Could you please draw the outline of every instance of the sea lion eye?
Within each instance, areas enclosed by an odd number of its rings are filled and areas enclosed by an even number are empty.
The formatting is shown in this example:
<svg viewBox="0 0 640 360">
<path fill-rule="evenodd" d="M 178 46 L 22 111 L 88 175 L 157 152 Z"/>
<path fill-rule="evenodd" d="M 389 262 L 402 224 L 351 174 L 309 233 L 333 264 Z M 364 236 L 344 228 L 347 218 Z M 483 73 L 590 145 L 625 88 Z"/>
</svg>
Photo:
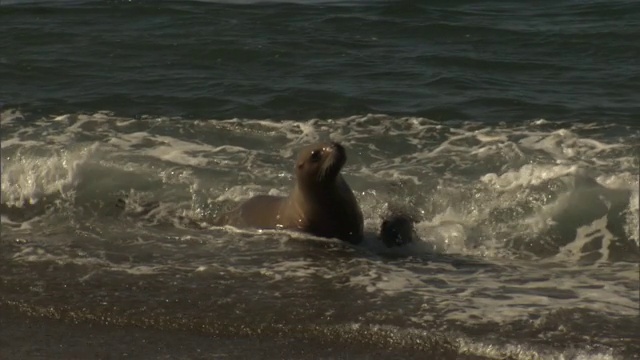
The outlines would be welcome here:
<svg viewBox="0 0 640 360">
<path fill-rule="evenodd" d="M 317 162 L 320 160 L 321 156 L 321 151 L 319 150 L 313 150 L 311 153 L 310 158 L 312 162 Z"/>
</svg>

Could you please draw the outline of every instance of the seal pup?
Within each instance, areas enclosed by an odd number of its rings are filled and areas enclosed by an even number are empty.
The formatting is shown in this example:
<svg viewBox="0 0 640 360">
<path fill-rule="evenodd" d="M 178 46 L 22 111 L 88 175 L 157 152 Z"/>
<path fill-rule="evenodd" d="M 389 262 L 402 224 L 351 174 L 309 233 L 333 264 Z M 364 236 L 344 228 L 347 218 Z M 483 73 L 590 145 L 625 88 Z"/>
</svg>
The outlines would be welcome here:
<svg viewBox="0 0 640 360">
<path fill-rule="evenodd" d="M 347 159 L 345 148 L 337 142 L 315 143 L 304 148 L 299 152 L 295 166 L 295 182 L 290 194 L 286 197 L 259 195 L 251 198 L 233 210 L 222 215 L 214 220 L 214 224 L 220 226 L 229 225 L 240 228 L 283 229 L 299 231 L 326 238 L 336 238 L 354 244 L 360 243 L 363 239 L 364 228 L 363 215 L 358 203 L 351 189 L 340 173 Z"/>
<path fill-rule="evenodd" d="M 418 237 L 414 225 L 416 221 L 410 216 L 404 213 L 397 213 L 399 214 L 394 214 L 384 219 L 381 225 L 379 237 L 388 248 L 403 246 L 414 241 L 414 239 Z"/>
</svg>

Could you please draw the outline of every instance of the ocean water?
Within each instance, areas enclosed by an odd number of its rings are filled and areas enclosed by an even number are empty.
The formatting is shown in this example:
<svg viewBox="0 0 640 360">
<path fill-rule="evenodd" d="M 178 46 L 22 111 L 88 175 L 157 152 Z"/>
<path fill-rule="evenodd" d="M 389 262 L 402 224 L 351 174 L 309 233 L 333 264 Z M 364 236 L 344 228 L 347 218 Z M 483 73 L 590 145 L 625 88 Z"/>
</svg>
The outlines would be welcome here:
<svg viewBox="0 0 640 360">
<path fill-rule="evenodd" d="M 544 1 L 533 4 L 515 1 L 34 1 L 0 0 L 0 83 L 1 123 L 0 358 L 269 359 L 635 359 L 640 358 L 639 200 L 640 162 L 640 4 L 636 1 Z M 360 246 L 283 231 L 259 231 L 210 226 L 213 216 L 256 194 L 286 194 L 291 186 L 295 151 L 312 141 L 339 141 L 346 147 L 348 159 L 343 172 L 363 209 L 367 238 Z M 375 237 L 383 218 L 398 206 L 416 217 L 417 240 L 403 247 L 387 248 Z"/>
</svg>

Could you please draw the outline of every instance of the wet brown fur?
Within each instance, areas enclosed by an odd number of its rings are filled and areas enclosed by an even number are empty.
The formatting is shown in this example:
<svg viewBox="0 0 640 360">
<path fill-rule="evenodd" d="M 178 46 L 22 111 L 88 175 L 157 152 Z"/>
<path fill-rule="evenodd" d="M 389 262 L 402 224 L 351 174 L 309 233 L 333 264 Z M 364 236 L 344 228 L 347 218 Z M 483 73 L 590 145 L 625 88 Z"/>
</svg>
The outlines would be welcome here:
<svg viewBox="0 0 640 360">
<path fill-rule="evenodd" d="M 283 229 L 299 231 L 322 237 L 335 238 L 356 244 L 363 240 L 363 215 L 356 199 L 350 187 L 339 173 L 346 161 L 346 154 L 343 145 L 333 143 L 318 143 L 307 146 L 300 151 L 295 166 L 295 183 L 288 197 L 258 195 L 248 200 L 235 209 L 215 219 L 216 226 L 229 225 L 240 228 Z"/>
</svg>

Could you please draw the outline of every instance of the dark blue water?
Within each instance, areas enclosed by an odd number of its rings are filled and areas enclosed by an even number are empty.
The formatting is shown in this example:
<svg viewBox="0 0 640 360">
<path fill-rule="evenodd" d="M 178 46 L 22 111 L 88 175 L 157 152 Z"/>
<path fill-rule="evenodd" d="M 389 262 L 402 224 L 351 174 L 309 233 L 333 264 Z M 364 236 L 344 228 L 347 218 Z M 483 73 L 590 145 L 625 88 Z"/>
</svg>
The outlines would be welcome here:
<svg viewBox="0 0 640 360">
<path fill-rule="evenodd" d="M 640 8 L 635 1 L 553 1 L 528 5 L 520 2 L 463 2 L 377 1 L 329 2 L 316 1 L 274 2 L 247 2 L 123 1 L 10 3 L 5 0 L 2 10 L 0 97 L 6 105 L 44 113 L 107 110 L 131 114 L 181 115 L 187 117 L 302 119 L 372 113 L 422 116 L 437 120 L 520 121 L 533 119 L 634 122 L 639 112 Z"/>
<path fill-rule="evenodd" d="M 2 162 L 0 279 L 0 358 L 338 358 L 399 358 L 638 359 L 639 271 L 640 1 L 456 1 L 0 1 L 0 83 Z M 387 210 L 397 205 L 416 215 L 417 241 L 402 248 L 390 250 L 370 236 L 360 247 L 283 232 L 260 232 L 210 226 L 213 215 L 255 194 L 287 194 L 295 152 L 306 143 L 328 139 L 344 143 L 349 157 L 343 173 L 363 209 L 366 231 L 375 232 Z M 122 197 L 128 199 L 125 208 L 116 206 Z"/>
</svg>

